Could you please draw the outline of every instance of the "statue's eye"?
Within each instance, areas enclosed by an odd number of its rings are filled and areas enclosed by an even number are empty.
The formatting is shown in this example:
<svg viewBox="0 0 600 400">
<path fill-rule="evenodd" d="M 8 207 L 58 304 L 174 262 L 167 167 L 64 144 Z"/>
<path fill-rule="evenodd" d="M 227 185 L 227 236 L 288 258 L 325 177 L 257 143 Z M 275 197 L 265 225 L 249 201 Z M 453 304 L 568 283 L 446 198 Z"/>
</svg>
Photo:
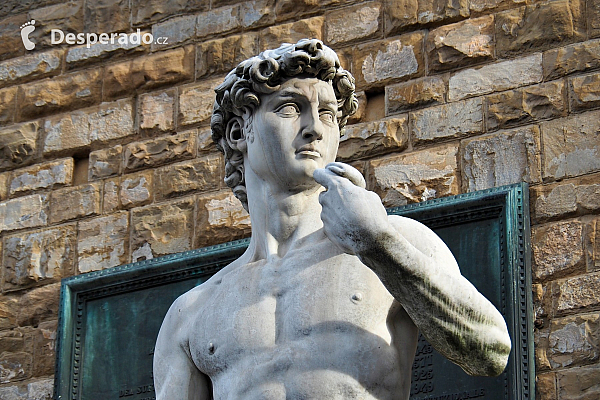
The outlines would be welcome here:
<svg viewBox="0 0 600 400">
<path fill-rule="evenodd" d="M 335 123 L 335 115 L 332 111 L 326 110 L 322 110 L 320 113 L 320 119 L 325 122 L 332 124 Z"/>
<path fill-rule="evenodd" d="M 290 103 L 286 104 L 285 104 L 278 108 L 276 112 L 279 114 L 286 116 L 294 116 L 300 113 L 299 107 L 296 104 Z"/>
</svg>

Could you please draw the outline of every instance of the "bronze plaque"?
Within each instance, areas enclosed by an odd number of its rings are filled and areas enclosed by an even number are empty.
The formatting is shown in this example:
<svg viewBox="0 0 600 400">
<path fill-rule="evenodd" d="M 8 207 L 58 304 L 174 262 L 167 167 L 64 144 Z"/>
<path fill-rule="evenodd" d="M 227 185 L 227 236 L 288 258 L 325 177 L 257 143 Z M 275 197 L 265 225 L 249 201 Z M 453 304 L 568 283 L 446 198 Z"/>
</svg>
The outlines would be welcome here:
<svg viewBox="0 0 600 400">
<path fill-rule="evenodd" d="M 64 279 L 62 283 L 55 391 L 55 399 L 96 400 L 100 399 L 155 400 L 152 373 L 152 354 L 159 328 L 170 305 L 181 294 L 203 282 L 220 269 L 241 255 L 247 246 L 247 239 L 154 259 Z M 432 228 L 448 245 L 458 260 L 462 272 L 503 314 L 508 326 L 513 346 L 507 369 L 498 378 L 471 377 L 436 352 L 424 338 L 420 337 L 412 373 L 411 400 L 517 400 L 534 398 L 534 370 L 529 255 L 529 218 L 526 183 L 424 202 L 389 210 L 389 213 L 407 216 L 419 220 Z"/>
</svg>

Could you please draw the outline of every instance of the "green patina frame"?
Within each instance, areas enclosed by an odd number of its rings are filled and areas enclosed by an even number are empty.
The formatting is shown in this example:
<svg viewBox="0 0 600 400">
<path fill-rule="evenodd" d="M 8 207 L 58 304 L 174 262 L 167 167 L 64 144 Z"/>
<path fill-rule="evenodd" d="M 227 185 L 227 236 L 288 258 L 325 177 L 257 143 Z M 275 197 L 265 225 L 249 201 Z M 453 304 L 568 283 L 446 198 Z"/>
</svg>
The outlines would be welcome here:
<svg viewBox="0 0 600 400">
<path fill-rule="evenodd" d="M 157 258 L 63 279 L 61 289 L 54 398 L 59 399 L 121 398 L 129 400 L 154 399 L 151 383 L 151 351 L 146 354 L 118 354 L 110 357 L 110 362 L 98 361 L 93 353 L 106 353 L 107 346 L 119 346 L 129 338 L 120 337 L 119 326 L 114 326 L 110 314 L 117 307 L 126 307 L 125 315 L 136 328 L 143 324 L 135 321 L 138 314 L 127 308 L 138 300 L 145 304 L 159 305 L 159 311 L 150 310 L 150 317 L 142 312 L 138 316 L 153 320 L 146 341 L 153 340 L 170 303 L 177 295 L 202 282 L 242 254 L 248 245 L 248 239 L 218 245 Z M 455 243 L 453 251 L 461 264 L 461 258 L 467 253 L 468 263 L 476 264 L 477 260 L 492 260 L 491 265 L 467 267 L 470 274 L 484 286 L 488 280 L 492 282 L 493 300 L 504 316 L 508 326 L 513 346 L 507 369 L 498 378 L 456 378 L 452 371 L 451 382 L 462 386 L 456 389 L 445 387 L 448 379 L 423 381 L 414 387 L 419 393 L 410 397 L 416 400 L 429 400 L 485 397 L 479 394 L 487 390 L 485 398 L 516 400 L 533 399 L 535 395 L 534 385 L 535 377 L 533 339 L 533 318 L 531 298 L 529 203 L 527 184 L 521 183 L 389 209 L 388 214 L 402 215 L 421 221 L 440 234 L 444 239 Z M 458 368 L 433 351 L 435 369 L 445 371 Z M 124 384 L 123 371 L 135 373 L 147 380 Z M 456 231 L 460 226 L 465 227 L 460 235 L 465 236 L 470 245 L 464 248 L 455 241 Z M 105 395 L 85 393 L 87 387 L 96 389 L 103 385 L 109 386 Z M 479 259 L 471 255 L 473 247 L 484 249 Z M 421 337 L 418 351 L 428 352 L 427 343 Z M 96 321 L 103 310 L 109 317 L 101 322 Z M 479 384 L 479 379 L 493 379 L 485 383 Z M 413 373 L 423 366 L 415 364 Z M 171 300 L 157 301 L 161 296 Z M 489 387 L 495 387 L 493 394 L 489 393 Z M 479 289 L 478 284 L 463 272 Z M 128 344 L 134 348 L 137 340 Z M 127 353 L 128 346 L 119 353 Z M 93 371 L 105 370 L 98 375 Z M 437 386 L 436 391 L 427 388 Z"/>
</svg>

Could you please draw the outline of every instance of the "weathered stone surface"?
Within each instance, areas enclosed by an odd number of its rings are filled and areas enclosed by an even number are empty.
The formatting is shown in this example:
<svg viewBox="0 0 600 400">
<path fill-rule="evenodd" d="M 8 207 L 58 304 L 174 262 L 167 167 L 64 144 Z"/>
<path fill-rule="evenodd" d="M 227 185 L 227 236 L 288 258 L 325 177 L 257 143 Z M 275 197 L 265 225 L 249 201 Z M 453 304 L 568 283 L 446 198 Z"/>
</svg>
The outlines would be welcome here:
<svg viewBox="0 0 600 400">
<path fill-rule="evenodd" d="M 37 147 L 37 140 L 39 135 L 40 125 L 38 121 L 9 126 L 0 130 L 0 170 L 22 166 L 30 162 L 34 159 Z"/>
<path fill-rule="evenodd" d="M 210 120 L 212 113 L 215 97 L 214 88 L 220 83 L 222 83 L 222 79 L 218 79 L 186 87 L 180 88 L 179 97 L 179 125 L 182 126 L 198 123 Z"/>
<path fill-rule="evenodd" d="M 272 24 L 275 20 L 275 11 L 274 9 L 276 1 L 274 0 L 254 0 L 256 1 L 243 2 L 240 5 L 240 13 L 241 23 L 244 28 L 254 28 Z"/>
<path fill-rule="evenodd" d="M 541 181 L 540 150 L 540 134 L 538 126 L 530 126 L 490 135 L 482 136 L 472 139 L 463 141 L 461 148 L 463 190 L 469 192 L 516 183 L 523 181 L 530 183 L 537 183 Z"/>
<path fill-rule="evenodd" d="M 555 300 L 555 308 L 558 314 L 576 310 L 594 307 L 600 305 L 600 294 L 598 291 L 598 282 L 600 282 L 600 274 L 596 273 L 592 274 L 582 275 L 557 282 L 555 290 L 558 294 Z"/>
<path fill-rule="evenodd" d="M 196 68 L 197 77 L 200 77 L 217 73 L 227 73 L 237 66 L 240 62 L 258 54 L 258 36 L 254 33 L 250 32 L 242 35 L 236 35 L 210 41 L 204 41 L 199 44 L 196 52 L 197 56 Z"/>
<path fill-rule="evenodd" d="M 471 96 L 484 94 L 511 89 L 522 86 L 538 83 L 542 81 L 542 54 L 538 53 L 530 56 L 513 60 L 487 65 L 478 69 L 468 69 L 460 72 L 451 77 L 449 81 L 449 100 L 452 101 L 461 99 Z"/>
<path fill-rule="evenodd" d="M 277 21 L 285 21 L 290 19 L 297 20 L 308 14 L 314 14 L 316 7 L 323 8 L 341 2 L 338 0 L 275 0 L 275 14 L 277 18 Z"/>
<path fill-rule="evenodd" d="M 194 38 L 196 34 L 196 27 L 197 15 L 187 15 L 182 17 L 172 18 L 164 22 L 152 25 L 152 34 L 155 39 L 151 46 L 153 51 L 163 48 L 172 47 L 179 43 L 185 42 Z M 156 40 L 159 38 L 166 38 L 167 43 L 162 43 L 164 39 L 160 39 L 161 44 Z"/>
<path fill-rule="evenodd" d="M 0 87 L 20 82 L 24 82 L 60 73 L 61 63 L 64 51 L 62 50 L 52 50 L 39 53 L 38 52 L 30 53 L 22 57 L 7 60 L 0 63 Z M 19 49 L 23 46 L 19 34 Z"/>
<path fill-rule="evenodd" d="M 150 93 L 141 95 L 139 99 L 139 123 L 141 129 L 166 131 L 174 128 L 174 108 L 175 92 L 172 90 L 156 93 Z"/>
<path fill-rule="evenodd" d="M 132 251 L 132 261 L 139 261 L 141 256 L 147 259 L 157 256 L 193 249 L 194 201 L 191 197 L 177 201 L 133 209 L 132 216 L 133 231 L 131 247 Z"/>
<path fill-rule="evenodd" d="M 124 96 L 138 90 L 147 90 L 159 87 L 193 79 L 194 75 L 194 53 L 193 46 L 186 46 L 167 51 L 160 52 L 111 65 L 106 67 L 104 81 L 104 99 L 114 99 Z"/>
<path fill-rule="evenodd" d="M 120 203 L 123 208 L 129 208 L 149 204 L 153 198 L 153 186 L 152 188 L 153 176 L 152 171 L 146 171 L 138 173 L 124 176 L 120 185 Z"/>
<path fill-rule="evenodd" d="M 116 32 L 126 32 L 130 26 L 130 16 L 131 10 L 130 5 L 130 1 L 126 0 L 99 0 L 92 2 L 84 2 L 84 24 L 85 32 L 95 32 L 100 33 L 105 32 L 109 33 Z"/>
<path fill-rule="evenodd" d="M 586 242 L 587 271 L 600 271 L 600 218 L 596 218 L 588 224 L 585 238 Z"/>
<path fill-rule="evenodd" d="M 488 130 L 494 130 L 498 128 L 503 128 L 536 120 L 565 116 L 567 112 L 567 108 L 565 102 L 565 89 L 562 81 L 554 81 L 524 88 L 491 95 L 486 98 L 488 112 L 486 121 Z"/>
<path fill-rule="evenodd" d="M 583 224 L 577 220 L 568 220 L 555 223 L 534 227 L 532 231 L 533 275 L 535 280 L 542 281 L 551 278 L 558 278 L 585 270 L 585 261 L 583 245 Z"/>
<path fill-rule="evenodd" d="M 106 180 L 104 183 L 103 192 L 103 196 L 102 209 L 104 214 L 112 212 L 119 208 L 119 182 L 118 177 L 114 179 Z"/>
<path fill-rule="evenodd" d="M 594 108 L 600 106 L 600 73 L 574 77 L 569 79 L 569 97 L 571 101 L 571 110 L 584 110 L 590 108 Z"/>
<path fill-rule="evenodd" d="M 119 145 L 112 147 L 98 150 L 90 153 L 89 158 L 89 163 L 88 178 L 90 181 L 106 177 L 120 174 L 123 161 L 123 149 L 121 145 Z"/>
<path fill-rule="evenodd" d="M 337 156 L 337 160 L 342 161 L 347 161 L 371 155 L 380 154 L 392 151 L 399 152 L 407 148 L 409 139 L 408 120 L 407 116 L 400 116 L 395 118 L 347 126 L 341 138 Z"/>
<path fill-rule="evenodd" d="M 214 153 L 218 152 L 218 151 L 214 142 L 212 139 L 212 133 L 210 129 L 199 130 L 197 137 L 198 145 L 198 156 L 205 155 L 210 153 Z M 191 131 L 191 135 L 195 135 L 196 131 Z"/>
<path fill-rule="evenodd" d="M 352 7 L 336 10 L 326 15 L 326 42 L 330 45 L 336 45 L 344 43 L 348 43 L 357 40 L 362 40 L 374 37 L 379 34 L 381 24 L 380 20 L 381 8 L 381 4 L 374 2 L 364 3 Z"/>
<path fill-rule="evenodd" d="M 600 335 L 600 314 L 594 313 L 567 317 L 559 319 L 553 319 L 551 326 L 551 330 L 549 338 L 549 348 L 547 352 L 550 363 L 552 368 L 556 368 L 586 364 L 597 361 L 600 353 L 599 348 L 599 343 L 597 339 Z"/>
<path fill-rule="evenodd" d="M 531 213 L 533 218 L 538 221 L 553 218 L 563 217 L 575 214 L 583 214 L 600 209 L 600 178 L 596 175 L 586 176 L 567 182 L 550 185 L 531 187 L 530 192 L 532 208 Z"/>
<path fill-rule="evenodd" d="M 416 24 L 427 24 L 432 22 L 436 22 L 448 19 L 453 19 L 470 16 L 468 1 L 462 0 L 443 1 L 439 0 L 384 0 L 384 8 L 386 16 L 385 25 L 387 35 L 396 33 L 405 30 L 406 27 Z"/>
<path fill-rule="evenodd" d="M 28 394 L 27 400 L 51 400 L 53 395 L 54 379 L 50 378 L 51 379 L 44 379 L 29 383 L 27 386 Z M 53 372 L 49 373 L 53 375 Z"/>
<path fill-rule="evenodd" d="M 83 32 L 83 2 L 69 2 L 41 8 L 37 8 L 29 12 L 29 18 L 36 21 L 36 29 L 31 33 L 29 37 L 36 45 L 36 50 L 41 48 L 50 46 L 52 29 L 59 29 L 65 33 L 78 33 Z"/>
<path fill-rule="evenodd" d="M 445 145 L 439 147 L 411 153 L 404 155 L 372 160 L 369 164 L 370 173 L 368 179 L 368 187 L 379 195 L 386 207 L 400 206 L 409 203 L 417 202 L 459 193 L 459 185 L 457 173 L 457 158 L 458 149 L 456 145 Z"/>
<path fill-rule="evenodd" d="M 17 87 L 10 87 L 0 91 L 0 126 L 5 125 L 12 123 L 15 119 L 16 109 Z"/>
<path fill-rule="evenodd" d="M 50 195 L 50 222 L 54 223 L 84 216 L 96 214 L 100 213 L 100 204 L 101 198 L 100 193 L 101 183 L 93 183 L 79 186 L 65 188 L 53 191 Z"/>
<path fill-rule="evenodd" d="M 241 25 L 240 11 L 239 6 L 226 6 L 224 7 L 214 8 L 209 11 L 198 14 L 196 25 L 196 34 L 199 38 L 227 32 L 240 29 Z"/>
<path fill-rule="evenodd" d="M 79 222 L 78 254 L 78 272 L 83 273 L 92 271 L 105 269 L 127 263 L 129 259 L 128 249 L 129 245 L 129 217 L 127 212 L 123 211 L 118 213 L 89 220 Z"/>
<path fill-rule="evenodd" d="M 73 179 L 73 171 L 74 165 L 72 158 L 66 158 L 60 160 L 39 164 L 14 171 L 10 185 L 9 194 L 12 196 L 16 194 L 20 194 L 40 189 L 47 189 L 71 184 Z"/>
<path fill-rule="evenodd" d="M 6 200 L 8 197 L 8 192 L 10 176 L 10 172 L 6 172 L 4 173 L 0 173 L 0 201 Z"/>
<path fill-rule="evenodd" d="M 446 138 L 455 137 L 462 137 L 470 134 L 483 132 L 483 102 L 481 98 L 476 98 L 463 101 L 445 104 L 409 113 L 412 124 L 412 134 L 416 143 L 421 143 Z"/>
<path fill-rule="evenodd" d="M 423 75 L 424 71 L 423 42 L 424 32 L 414 32 L 392 39 L 388 39 L 357 46 L 354 51 L 352 67 L 353 74 L 356 79 L 356 85 L 359 90 L 377 86 L 381 87 L 390 82 L 408 79 Z"/>
<path fill-rule="evenodd" d="M 323 33 L 324 17 L 313 17 L 315 18 L 306 19 L 291 23 L 269 27 L 260 32 L 260 51 L 268 49 L 277 48 L 283 43 L 295 43 L 302 39 L 306 38 L 323 39 Z"/>
<path fill-rule="evenodd" d="M 0 220 L 0 232 L 18 229 L 38 227 L 46 225 L 48 220 L 48 203 L 46 195 L 35 194 L 33 195 L 21 197 L 0 203 L 0 215 L 4 216 Z"/>
<path fill-rule="evenodd" d="M 550 0 L 498 13 L 496 17 L 496 46 L 498 56 L 502 57 L 528 51 L 541 50 L 561 44 L 585 40 L 585 19 L 584 15 L 585 3 L 579 0 Z"/>
<path fill-rule="evenodd" d="M 13 14 L 5 18 L 0 17 L 0 60 L 6 59 L 23 55 L 25 51 L 20 34 L 20 27 L 28 21 L 27 16 L 24 12 L 23 14 Z"/>
<path fill-rule="evenodd" d="M 219 189 L 222 179 L 222 167 L 224 163 L 221 156 L 215 155 L 165 167 L 155 170 L 155 193 L 157 200 L 162 200 L 170 197 L 179 196 L 194 191 L 199 191 L 204 192 Z"/>
<path fill-rule="evenodd" d="M 543 53 L 543 61 L 544 79 L 547 80 L 555 79 L 571 73 L 600 67 L 600 39 L 598 40 L 592 40 L 563 47 L 556 49 L 549 50 Z"/>
<path fill-rule="evenodd" d="M 537 374 L 536 379 L 535 385 L 536 391 L 536 399 L 541 400 L 556 400 L 556 377 L 554 373 L 545 373 L 541 374 Z"/>
<path fill-rule="evenodd" d="M 0 383 L 8 383 L 23 380 L 31 377 L 33 366 L 31 354 L 24 352 L 20 352 L 16 353 L 4 353 L 0 359 Z"/>
<path fill-rule="evenodd" d="M 594 400 L 599 398 L 600 394 L 600 364 L 591 366 L 578 368 L 572 368 L 557 372 L 558 388 L 558 395 L 560 400 Z"/>
<path fill-rule="evenodd" d="M 207 10 L 210 4 L 210 0 L 131 0 L 131 6 L 132 12 L 131 21 L 134 26 L 141 25 L 146 25 L 154 21 L 162 20 L 170 16 L 201 10 Z"/>
<path fill-rule="evenodd" d="M 453 24 L 443 26 L 433 30 L 429 34 L 426 43 L 426 50 L 429 62 L 428 66 L 430 71 L 440 71 L 464 65 L 490 60 L 494 58 L 495 45 L 494 40 L 494 19 L 493 15 L 472 19 Z"/>
<path fill-rule="evenodd" d="M 14 328 L 18 325 L 16 325 L 18 310 L 18 304 L 19 296 L 12 296 L 9 294 L 7 294 L 0 296 L 0 330 L 5 330 Z"/>
<path fill-rule="evenodd" d="M 508 8 L 514 8 L 514 5 L 525 4 L 527 0 L 470 0 L 469 4 L 470 10 L 476 12 L 480 12 L 486 10 L 502 10 Z"/>
<path fill-rule="evenodd" d="M 543 179 L 558 179 L 580 175 L 595 171 L 600 170 L 600 142 L 597 138 L 600 133 L 600 126 L 598 122 L 600 118 L 600 110 L 541 123 L 542 132 L 543 162 Z"/>
<path fill-rule="evenodd" d="M 454 0 L 450 1 L 438 0 L 418 0 L 418 23 L 425 24 L 445 20 L 450 18 L 467 17 L 470 15 L 468 1 L 464 0 Z"/>
<path fill-rule="evenodd" d="M 196 138 L 193 132 L 188 131 L 172 136 L 165 136 L 145 141 L 132 143 L 126 146 L 124 151 L 125 165 L 125 171 L 131 171 L 142 168 L 162 165 L 167 163 L 189 159 L 195 157 L 196 142 Z"/>
<path fill-rule="evenodd" d="M 56 358 L 55 347 L 56 349 L 57 321 L 43 322 L 37 329 L 30 334 L 33 345 L 33 376 L 46 376 L 54 374 Z M 43 387 L 37 387 L 38 391 Z"/>
<path fill-rule="evenodd" d="M 392 114 L 408 110 L 409 109 L 427 105 L 436 105 L 444 102 L 444 97 L 447 90 L 445 81 L 441 77 L 433 76 L 389 86 L 385 88 L 386 115 Z"/>
<path fill-rule="evenodd" d="M 130 99 L 108 103 L 104 103 L 97 107 L 76 111 L 66 115 L 61 115 L 46 119 L 45 124 L 46 137 L 43 150 L 45 154 L 88 147 L 91 143 L 104 143 L 114 139 L 124 138 L 134 134 L 133 108 Z"/>
<path fill-rule="evenodd" d="M 387 35 L 396 33 L 406 27 L 417 23 L 419 10 L 419 5 L 418 1 L 410 0 L 383 0 L 384 14 L 385 19 L 384 21 L 385 31 Z"/>
<path fill-rule="evenodd" d="M 75 108 L 82 108 L 100 102 L 102 94 L 102 80 L 101 70 L 93 70 L 93 69 L 61 76 L 51 79 L 24 85 L 20 87 L 19 120 L 26 120 Z"/>
<path fill-rule="evenodd" d="M 56 320 L 58 314 L 60 295 L 60 283 L 55 283 L 30 290 L 20 297 L 18 304 L 17 322 L 18 326 L 37 326 L 44 322 Z"/>
<path fill-rule="evenodd" d="M 135 53 L 144 52 L 146 48 L 140 43 L 133 43 L 128 40 L 126 44 L 115 41 L 114 42 L 105 44 L 99 43 L 92 44 L 89 48 L 85 45 L 74 47 L 69 47 L 66 56 L 66 68 L 71 69 L 85 65 L 100 62 L 108 58 L 112 60 L 121 57 Z"/>
<path fill-rule="evenodd" d="M 587 14 L 588 28 L 589 36 L 593 38 L 594 37 L 600 37 L 600 3 L 596 0 L 592 0 L 587 2 Z"/>
<path fill-rule="evenodd" d="M 196 247 L 202 247 L 217 244 L 250 236 L 250 216 L 244 209 L 240 201 L 236 199 L 231 191 L 228 190 L 214 195 L 198 198 L 198 213 L 196 225 Z"/>
</svg>

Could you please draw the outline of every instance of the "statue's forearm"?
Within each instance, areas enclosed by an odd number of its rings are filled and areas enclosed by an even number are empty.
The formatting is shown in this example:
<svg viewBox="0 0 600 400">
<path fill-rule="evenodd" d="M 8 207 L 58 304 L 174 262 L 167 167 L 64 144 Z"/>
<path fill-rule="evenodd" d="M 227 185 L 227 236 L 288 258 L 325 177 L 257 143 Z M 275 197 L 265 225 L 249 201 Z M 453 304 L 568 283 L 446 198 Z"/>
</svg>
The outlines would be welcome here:
<svg viewBox="0 0 600 400">
<path fill-rule="evenodd" d="M 452 268 L 445 268 L 443 264 L 418 250 L 393 228 L 379 236 L 367 249 L 358 254 L 362 261 L 376 273 L 389 291 L 402 305 L 419 329 L 439 352 L 462 367 L 468 373 L 474 375 L 498 375 L 505 369 L 510 349 L 510 340 L 503 317 L 490 302 L 465 278 Z"/>
</svg>

